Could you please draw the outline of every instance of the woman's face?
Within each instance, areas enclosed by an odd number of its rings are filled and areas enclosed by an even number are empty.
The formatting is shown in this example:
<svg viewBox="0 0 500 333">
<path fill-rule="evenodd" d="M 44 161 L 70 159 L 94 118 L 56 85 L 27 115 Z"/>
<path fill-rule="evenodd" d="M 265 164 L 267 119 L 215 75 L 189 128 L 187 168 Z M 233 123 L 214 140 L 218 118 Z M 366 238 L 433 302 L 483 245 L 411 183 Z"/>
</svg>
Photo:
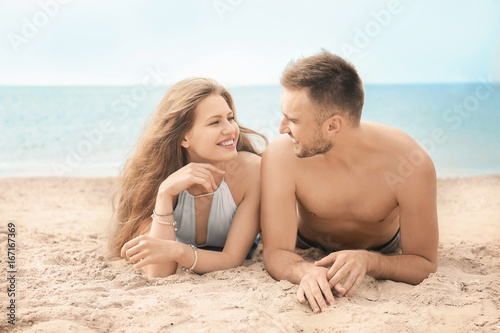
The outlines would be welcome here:
<svg viewBox="0 0 500 333">
<path fill-rule="evenodd" d="M 212 163 L 230 160 L 237 157 L 236 145 L 239 134 L 239 128 L 234 119 L 234 114 L 222 96 L 213 94 L 200 101 L 195 110 L 194 123 L 192 128 L 186 135 L 181 145 L 187 149 L 190 158 L 190 162 L 207 163 Z"/>
</svg>

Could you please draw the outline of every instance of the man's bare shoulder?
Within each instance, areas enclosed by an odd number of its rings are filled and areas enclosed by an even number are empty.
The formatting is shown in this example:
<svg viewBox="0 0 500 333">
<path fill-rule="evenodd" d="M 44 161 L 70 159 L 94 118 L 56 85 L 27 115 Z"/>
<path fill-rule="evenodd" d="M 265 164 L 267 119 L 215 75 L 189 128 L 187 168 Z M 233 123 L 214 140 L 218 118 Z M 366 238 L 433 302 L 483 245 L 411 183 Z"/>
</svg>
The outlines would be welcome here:
<svg viewBox="0 0 500 333">
<path fill-rule="evenodd" d="M 424 152 L 424 149 L 408 134 L 402 130 L 391 126 L 368 122 L 364 122 L 364 126 L 367 127 L 370 132 L 371 141 L 376 143 L 377 146 L 381 147 L 390 153 L 397 154 L 406 154 L 416 150 Z"/>
<path fill-rule="evenodd" d="M 418 143 L 418 142 L 405 132 L 396 128 L 384 125 L 372 123 L 365 124 L 370 128 L 376 138 L 377 145 L 384 151 L 381 153 L 388 155 L 387 161 L 391 161 L 388 166 L 389 171 L 396 174 L 399 179 L 413 180 L 417 182 L 424 179 L 429 180 L 435 179 L 435 168 L 432 159 L 425 150 Z M 406 181 L 401 184 L 411 184 L 411 181 Z"/>
<path fill-rule="evenodd" d="M 270 144 L 267 148 L 262 157 L 262 165 L 261 169 L 263 180 L 264 178 L 267 184 L 278 184 L 283 189 L 288 186 L 294 186 L 298 165 L 300 159 L 295 155 L 292 140 L 287 136 L 281 136 Z"/>
<path fill-rule="evenodd" d="M 416 143 L 414 139 L 404 131 L 400 129 L 386 125 L 371 122 L 363 121 L 363 126 L 367 128 L 370 132 L 373 137 L 374 135 L 376 139 L 381 140 L 389 141 L 394 144 L 404 145 L 402 146 L 410 145 Z"/>
</svg>

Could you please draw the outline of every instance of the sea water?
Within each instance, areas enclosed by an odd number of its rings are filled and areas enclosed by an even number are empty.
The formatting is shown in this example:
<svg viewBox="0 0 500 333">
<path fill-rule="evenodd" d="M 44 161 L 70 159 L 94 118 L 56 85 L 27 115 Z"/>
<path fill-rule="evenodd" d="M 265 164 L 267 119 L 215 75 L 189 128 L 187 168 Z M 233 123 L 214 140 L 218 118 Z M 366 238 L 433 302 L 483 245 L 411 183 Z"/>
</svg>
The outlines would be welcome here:
<svg viewBox="0 0 500 333">
<path fill-rule="evenodd" d="M 0 177 L 29 176 L 116 176 L 126 159 L 132 152 L 145 124 L 158 105 L 168 87 L 115 86 L 55 87 L 50 86 L 30 87 L 14 87 L 2 86 L 0 90 Z M 398 85 L 365 85 L 366 95 L 362 118 L 402 129 L 414 138 L 428 151 L 434 162 L 439 177 L 449 177 L 500 174 L 500 85 L 484 82 L 465 84 Z M 229 87 L 235 101 L 238 119 L 241 124 L 262 133 L 271 141 L 279 137 L 278 128 L 282 116 L 280 108 L 282 89 L 278 86 Z"/>
</svg>

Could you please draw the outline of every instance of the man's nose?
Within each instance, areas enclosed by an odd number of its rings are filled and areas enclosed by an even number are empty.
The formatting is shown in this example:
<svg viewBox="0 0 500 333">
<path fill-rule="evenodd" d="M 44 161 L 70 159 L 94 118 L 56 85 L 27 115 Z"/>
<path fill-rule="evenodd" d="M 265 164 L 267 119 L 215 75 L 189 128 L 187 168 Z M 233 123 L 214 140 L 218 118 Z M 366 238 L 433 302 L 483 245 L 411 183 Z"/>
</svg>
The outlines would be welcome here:
<svg viewBox="0 0 500 333">
<path fill-rule="evenodd" d="M 285 134 L 290 132 L 290 129 L 288 127 L 288 120 L 284 117 L 283 117 L 280 123 L 279 129 L 279 133 L 281 134 Z"/>
</svg>

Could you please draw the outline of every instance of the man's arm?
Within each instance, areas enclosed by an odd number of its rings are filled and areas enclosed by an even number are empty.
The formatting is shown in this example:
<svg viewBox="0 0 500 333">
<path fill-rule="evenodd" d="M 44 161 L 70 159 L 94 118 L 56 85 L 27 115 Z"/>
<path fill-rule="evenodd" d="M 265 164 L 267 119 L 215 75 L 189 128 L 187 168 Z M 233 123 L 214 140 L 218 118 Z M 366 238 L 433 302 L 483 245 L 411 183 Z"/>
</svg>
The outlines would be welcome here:
<svg viewBox="0 0 500 333">
<path fill-rule="evenodd" d="M 285 163 L 291 158 L 283 150 L 287 149 L 284 141 L 280 138 L 268 147 L 262 157 L 261 168 L 261 223 L 264 251 L 264 264 L 270 275 L 277 280 L 285 279 L 298 284 L 305 271 L 303 267 L 304 260 L 294 253 L 295 247 L 298 223 L 296 209 L 295 184 L 292 165 Z"/>
<path fill-rule="evenodd" d="M 384 256 L 373 253 L 368 272 L 373 277 L 405 282 L 413 284 L 417 284 L 421 282 L 437 269 L 438 226 L 436 200 L 436 175 L 434 166 L 430 158 L 425 153 L 425 161 L 420 165 L 415 167 L 414 173 L 406 178 L 396 189 L 396 193 L 400 208 L 400 221 L 402 250 L 403 254 L 399 256 Z"/>
<path fill-rule="evenodd" d="M 278 280 L 285 279 L 293 283 L 300 284 L 299 291 L 299 301 L 304 302 L 304 293 L 315 313 L 326 307 L 325 297 L 331 305 L 334 300 L 326 278 L 327 268 L 317 267 L 312 263 L 307 262 L 301 257 L 295 253 L 295 248 L 298 225 L 296 208 L 295 185 L 296 158 L 291 147 L 285 143 L 291 140 L 284 141 L 287 137 L 283 137 L 270 144 L 263 156 L 261 166 L 261 223 L 264 251 L 264 265 L 271 276 Z"/>
</svg>

